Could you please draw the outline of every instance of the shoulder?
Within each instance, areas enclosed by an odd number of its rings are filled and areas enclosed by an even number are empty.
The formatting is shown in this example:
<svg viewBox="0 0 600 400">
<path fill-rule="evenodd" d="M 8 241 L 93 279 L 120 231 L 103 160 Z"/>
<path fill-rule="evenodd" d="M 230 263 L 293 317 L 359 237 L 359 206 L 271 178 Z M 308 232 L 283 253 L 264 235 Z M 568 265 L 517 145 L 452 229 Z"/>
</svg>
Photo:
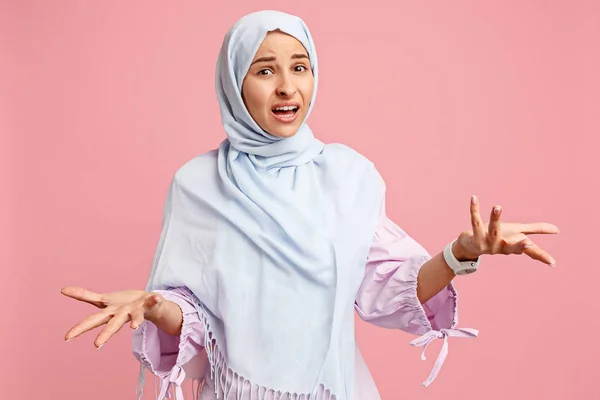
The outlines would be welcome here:
<svg viewBox="0 0 600 400">
<path fill-rule="evenodd" d="M 374 162 L 356 150 L 346 145 L 339 143 L 333 143 L 325 145 L 322 155 L 326 162 L 334 165 L 336 170 L 348 176 L 362 177 L 383 183 L 383 180 L 376 167 Z"/>
<path fill-rule="evenodd" d="M 197 183 L 208 177 L 213 177 L 216 172 L 217 164 L 218 150 L 215 149 L 196 156 L 186 162 L 177 169 L 173 178 L 174 183 L 181 185 L 185 185 L 191 183 Z"/>
<path fill-rule="evenodd" d="M 345 158 L 354 161 L 359 160 L 366 164 L 373 164 L 368 158 L 349 146 L 339 143 L 331 143 L 324 146 L 323 154 L 326 156 L 337 156 Z"/>
</svg>

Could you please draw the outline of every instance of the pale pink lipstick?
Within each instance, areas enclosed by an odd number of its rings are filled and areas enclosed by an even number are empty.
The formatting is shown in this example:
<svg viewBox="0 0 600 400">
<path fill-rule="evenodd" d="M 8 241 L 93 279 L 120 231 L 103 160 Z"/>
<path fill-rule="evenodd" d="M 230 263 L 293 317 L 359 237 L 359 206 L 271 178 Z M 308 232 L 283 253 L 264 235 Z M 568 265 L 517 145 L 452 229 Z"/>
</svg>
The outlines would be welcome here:
<svg viewBox="0 0 600 400">
<path fill-rule="evenodd" d="M 275 119 L 281 122 L 286 123 L 290 123 L 296 120 L 300 107 L 299 103 L 295 102 L 281 102 L 283 103 L 278 103 L 273 106 L 271 112 Z"/>
</svg>

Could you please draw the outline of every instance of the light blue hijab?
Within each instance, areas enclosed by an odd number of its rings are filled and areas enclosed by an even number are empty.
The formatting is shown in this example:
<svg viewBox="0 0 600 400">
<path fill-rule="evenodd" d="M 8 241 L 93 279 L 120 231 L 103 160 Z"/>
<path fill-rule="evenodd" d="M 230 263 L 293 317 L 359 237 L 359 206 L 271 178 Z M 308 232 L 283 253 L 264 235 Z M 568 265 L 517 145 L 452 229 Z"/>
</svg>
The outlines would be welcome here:
<svg viewBox="0 0 600 400">
<path fill-rule="evenodd" d="M 354 300 L 362 278 L 384 194 L 383 182 L 372 163 L 348 147 L 336 144 L 325 145 L 315 138 L 305 121 L 295 136 L 284 139 L 275 137 L 261 129 L 248 113 L 241 95 L 242 83 L 257 50 L 268 32 L 279 30 L 298 39 L 308 52 L 316 84 L 318 80 L 317 56 L 309 30 L 300 18 L 276 11 L 261 11 L 244 16 L 226 34 L 217 63 L 216 86 L 226 138 L 218 149 L 194 158 L 177 171 L 171 185 L 165 207 L 163 228 L 147 289 L 153 290 L 184 286 L 194 292 L 208 333 L 206 346 L 213 375 L 224 384 L 216 384 L 219 395 L 243 384 L 277 393 L 314 399 L 317 393 L 324 393 L 322 399 L 352 400 L 354 383 Z"/>
</svg>

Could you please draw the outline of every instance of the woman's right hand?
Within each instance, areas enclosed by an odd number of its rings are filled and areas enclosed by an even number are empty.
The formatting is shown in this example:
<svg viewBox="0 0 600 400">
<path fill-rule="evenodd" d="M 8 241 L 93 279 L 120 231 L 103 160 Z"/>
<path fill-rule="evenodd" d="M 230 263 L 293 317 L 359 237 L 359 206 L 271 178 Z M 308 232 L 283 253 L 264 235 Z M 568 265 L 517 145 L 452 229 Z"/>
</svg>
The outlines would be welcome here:
<svg viewBox="0 0 600 400">
<path fill-rule="evenodd" d="M 66 287 L 60 291 L 63 295 L 95 306 L 102 310 L 86 318 L 69 330 L 65 336 L 65 340 L 69 341 L 101 325 L 105 325 L 95 340 L 94 344 L 98 349 L 103 345 L 129 321 L 132 329 L 136 329 L 142 324 L 144 320 L 157 321 L 161 319 L 164 313 L 166 302 L 160 294 L 138 290 L 124 290 L 101 294 L 79 287 Z"/>
</svg>

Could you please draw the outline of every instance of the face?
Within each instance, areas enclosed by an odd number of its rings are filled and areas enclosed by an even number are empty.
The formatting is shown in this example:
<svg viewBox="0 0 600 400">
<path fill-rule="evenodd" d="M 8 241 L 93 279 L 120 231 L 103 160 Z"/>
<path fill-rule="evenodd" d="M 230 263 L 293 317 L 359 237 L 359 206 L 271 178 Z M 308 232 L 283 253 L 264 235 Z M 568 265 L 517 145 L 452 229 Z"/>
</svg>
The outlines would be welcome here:
<svg viewBox="0 0 600 400">
<path fill-rule="evenodd" d="M 301 42 L 293 37 L 278 31 L 273 31 L 268 34 L 258 50 L 242 85 L 242 94 L 246 107 L 254 121 L 264 130 L 272 135 L 285 138 L 293 136 L 298 130 L 305 118 L 312 98 L 314 87 L 314 80 L 307 52 Z"/>
</svg>

